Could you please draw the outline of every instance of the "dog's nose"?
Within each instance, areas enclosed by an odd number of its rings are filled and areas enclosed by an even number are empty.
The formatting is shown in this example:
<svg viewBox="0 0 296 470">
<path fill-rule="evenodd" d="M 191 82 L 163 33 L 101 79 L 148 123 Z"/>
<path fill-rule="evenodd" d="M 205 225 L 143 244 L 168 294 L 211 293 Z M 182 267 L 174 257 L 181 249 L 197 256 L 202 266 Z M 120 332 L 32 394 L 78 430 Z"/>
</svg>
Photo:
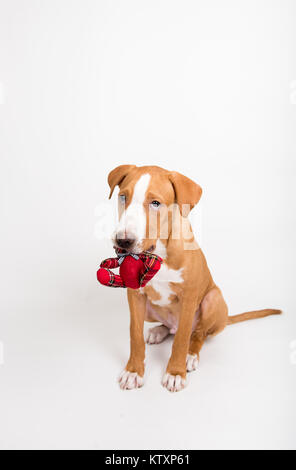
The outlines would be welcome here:
<svg viewBox="0 0 296 470">
<path fill-rule="evenodd" d="M 130 238 L 119 238 L 117 235 L 116 240 L 116 242 L 119 247 L 123 249 L 127 249 L 131 248 L 135 241 L 134 239 Z"/>
</svg>

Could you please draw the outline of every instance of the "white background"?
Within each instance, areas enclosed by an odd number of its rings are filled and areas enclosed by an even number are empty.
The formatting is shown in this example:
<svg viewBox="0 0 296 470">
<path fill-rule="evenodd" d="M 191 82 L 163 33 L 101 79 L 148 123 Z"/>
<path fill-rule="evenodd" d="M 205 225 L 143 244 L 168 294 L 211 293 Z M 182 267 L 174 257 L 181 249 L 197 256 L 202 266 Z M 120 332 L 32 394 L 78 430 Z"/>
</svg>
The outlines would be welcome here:
<svg viewBox="0 0 296 470">
<path fill-rule="evenodd" d="M 3 353 L 0 369 L 0 448 L 200 448 L 296 448 L 296 389 L 295 235 L 296 67 L 295 1 L 131 0 L 2 0 L 0 6 L 0 88 L 1 292 L 0 337 Z M 189 376 L 188 389 L 173 395 L 159 385 L 170 354 L 171 341 L 147 348 L 145 387 L 139 391 L 121 392 L 115 380 L 129 356 L 129 314 L 124 290 L 111 290 L 98 285 L 95 272 L 101 259 L 112 254 L 111 242 L 95 238 L 96 206 L 108 199 L 107 173 L 120 163 L 155 164 L 184 173 L 204 187 L 203 199 L 198 210 L 202 217 L 202 245 L 215 280 L 222 289 L 232 314 L 252 309 L 269 307 L 282 308 L 284 315 L 233 326 L 207 342 L 202 351 L 199 370 Z"/>
</svg>

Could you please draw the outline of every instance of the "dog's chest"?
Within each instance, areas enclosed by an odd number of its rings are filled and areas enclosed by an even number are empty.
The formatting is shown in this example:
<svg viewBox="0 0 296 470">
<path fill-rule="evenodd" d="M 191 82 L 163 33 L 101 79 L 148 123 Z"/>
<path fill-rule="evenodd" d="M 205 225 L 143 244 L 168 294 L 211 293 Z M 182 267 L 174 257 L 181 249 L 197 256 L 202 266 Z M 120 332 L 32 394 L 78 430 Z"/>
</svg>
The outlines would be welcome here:
<svg viewBox="0 0 296 470">
<path fill-rule="evenodd" d="M 171 268 L 167 262 L 167 253 L 166 248 L 163 243 L 159 240 L 157 240 L 156 247 L 154 253 L 161 257 L 163 259 L 163 263 L 160 269 L 157 273 L 144 289 L 144 291 L 152 305 L 155 305 L 161 307 L 166 307 L 170 305 L 172 298 L 175 294 L 173 287 L 174 283 L 177 284 L 181 284 L 183 281 L 182 273 L 184 268 L 176 269 Z"/>
<path fill-rule="evenodd" d="M 164 262 L 159 271 L 149 283 L 145 289 L 147 296 L 151 303 L 158 306 L 163 307 L 169 306 L 171 302 L 172 298 L 175 294 L 173 288 L 173 284 L 176 283 L 178 284 L 183 282 L 183 278 L 182 275 L 183 269 L 176 270 L 171 268 Z"/>
</svg>

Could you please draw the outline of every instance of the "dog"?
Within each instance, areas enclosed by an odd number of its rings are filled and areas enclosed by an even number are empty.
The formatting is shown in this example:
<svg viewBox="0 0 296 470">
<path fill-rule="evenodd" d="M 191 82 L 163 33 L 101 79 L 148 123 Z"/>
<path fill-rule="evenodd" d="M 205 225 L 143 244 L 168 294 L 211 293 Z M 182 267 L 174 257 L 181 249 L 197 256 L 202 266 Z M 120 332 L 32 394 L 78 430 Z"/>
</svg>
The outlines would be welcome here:
<svg viewBox="0 0 296 470">
<path fill-rule="evenodd" d="M 204 255 L 194 238 L 188 218 L 189 211 L 201 200 L 202 188 L 189 178 L 177 172 L 166 170 L 157 166 L 120 165 L 109 173 L 110 199 L 115 187 L 119 185 L 118 205 L 119 221 L 113 236 L 113 246 L 132 253 L 147 251 L 158 255 L 164 260 L 160 270 L 144 288 L 136 289 L 127 289 L 127 294 L 130 312 L 130 356 L 126 366 L 119 378 L 119 386 L 125 390 L 135 389 L 143 386 L 145 351 L 145 343 L 143 331 L 144 321 L 162 323 L 148 330 L 147 344 L 156 344 L 162 342 L 169 334 L 173 334 L 174 338 L 171 355 L 161 384 L 172 393 L 182 390 L 186 384 L 186 375 L 197 368 L 200 351 L 207 336 L 221 333 L 227 325 L 246 320 L 259 318 L 274 314 L 280 314 L 281 310 L 269 309 L 247 312 L 239 315 L 229 316 L 227 306 L 220 289 L 213 280 Z"/>
</svg>

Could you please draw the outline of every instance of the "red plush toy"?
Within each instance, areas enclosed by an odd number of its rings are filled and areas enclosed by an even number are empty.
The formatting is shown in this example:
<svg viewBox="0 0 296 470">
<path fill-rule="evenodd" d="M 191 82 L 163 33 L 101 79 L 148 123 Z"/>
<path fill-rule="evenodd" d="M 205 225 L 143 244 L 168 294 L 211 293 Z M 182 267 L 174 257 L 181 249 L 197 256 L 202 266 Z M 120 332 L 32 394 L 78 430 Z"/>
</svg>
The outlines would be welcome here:
<svg viewBox="0 0 296 470">
<path fill-rule="evenodd" d="M 139 254 L 127 253 L 116 248 L 117 258 L 109 258 L 105 260 L 100 264 L 100 268 L 97 272 L 97 278 L 100 283 L 107 286 L 116 287 L 126 287 L 136 289 L 143 287 L 150 281 L 160 268 L 163 260 L 157 255 L 147 252 L 143 252 Z M 116 268 L 119 267 L 119 274 L 114 274 L 110 269 Z"/>
</svg>

